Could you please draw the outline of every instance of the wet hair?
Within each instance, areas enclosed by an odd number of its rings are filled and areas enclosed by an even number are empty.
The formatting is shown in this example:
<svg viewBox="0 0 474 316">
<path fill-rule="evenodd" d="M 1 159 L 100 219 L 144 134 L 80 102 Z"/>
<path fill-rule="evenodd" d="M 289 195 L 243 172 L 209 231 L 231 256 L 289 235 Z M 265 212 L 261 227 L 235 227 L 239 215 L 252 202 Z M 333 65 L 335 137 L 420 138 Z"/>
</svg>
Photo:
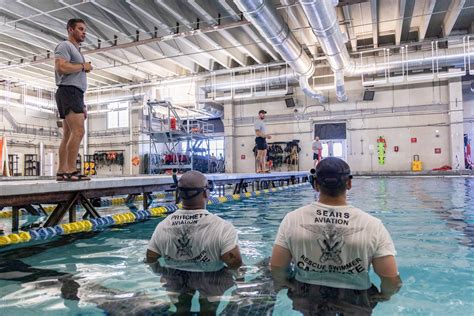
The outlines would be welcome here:
<svg viewBox="0 0 474 316">
<path fill-rule="evenodd" d="M 74 29 L 77 23 L 81 23 L 85 24 L 84 20 L 83 20 L 79 18 L 72 18 L 74 19 L 69 19 L 67 23 L 66 29 L 69 30 L 69 28 L 70 28 Z"/>
<path fill-rule="evenodd" d="M 347 180 L 351 179 L 352 177 L 349 165 L 343 160 L 335 157 L 328 157 L 319 162 L 316 168 L 316 173 L 315 171 L 317 185 L 319 183 L 321 193 L 333 197 L 337 197 L 345 193 L 347 189 Z"/>
</svg>

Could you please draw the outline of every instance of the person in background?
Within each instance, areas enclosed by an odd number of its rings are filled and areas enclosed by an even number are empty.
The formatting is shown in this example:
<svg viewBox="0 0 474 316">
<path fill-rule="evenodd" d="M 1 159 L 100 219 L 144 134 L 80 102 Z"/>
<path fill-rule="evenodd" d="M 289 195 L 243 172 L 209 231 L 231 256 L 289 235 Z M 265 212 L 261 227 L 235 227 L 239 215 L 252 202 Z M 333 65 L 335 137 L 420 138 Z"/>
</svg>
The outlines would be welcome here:
<svg viewBox="0 0 474 316">
<path fill-rule="evenodd" d="M 266 162 L 267 150 L 268 146 L 266 140 L 267 139 L 271 139 L 271 135 L 266 134 L 266 127 L 264 122 L 265 116 L 267 112 L 264 110 L 260 110 L 258 114 L 258 118 L 255 123 L 255 132 L 256 136 L 255 140 L 257 149 L 257 154 L 256 158 L 257 162 L 257 168 L 256 173 L 264 173 L 269 172 L 266 166 Z"/>
<path fill-rule="evenodd" d="M 210 187 L 206 177 L 198 171 L 189 171 L 182 175 L 178 182 L 177 193 L 182 201 L 182 208 L 167 217 L 158 224 L 149 242 L 146 254 L 146 262 L 152 264 L 154 270 L 165 269 L 162 278 L 163 283 L 168 284 L 172 298 L 177 295 L 179 310 L 183 312 L 190 312 L 192 298 L 197 290 L 199 290 L 202 309 L 210 304 L 216 309 L 219 301 L 217 297 L 233 285 L 232 275 L 227 271 L 237 269 L 243 264 L 238 243 L 237 231 L 232 224 L 206 210 L 207 201 L 210 195 Z M 219 286 L 213 283 L 213 280 L 219 280 Z M 212 303 L 217 301 L 217 305 Z"/>
<path fill-rule="evenodd" d="M 399 275 L 395 258 L 396 253 L 394 245 L 389 233 L 380 220 L 359 209 L 347 204 L 347 193 L 352 187 L 350 168 L 346 162 L 338 158 L 328 156 L 317 165 L 312 183 L 316 191 L 320 192 L 318 201 L 298 209 L 287 214 L 280 225 L 273 249 L 270 266 L 276 285 L 290 287 L 289 295 L 293 300 L 294 307 L 307 314 L 312 310 L 321 310 L 329 308 L 342 314 L 369 314 L 377 302 L 386 300 L 399 291 L 402 283 Z M 381 280 L 380 293 L 369 279 L 369 269 L 371 265 Z M 288 279 L 288 272 L 291 262 L 294 262 L 295 282 L 291 284 Z"/>
<path fill-rule="evenodd" d="M 59 164 L 56 177 L 57 181 L 71 181 L 90 180 L 90 178 L 79 173 L 76 168 L 76 162 L 80 144 L 84 135 L 84 122 L 87 118 L 87 110 L 84 101 L 84 94 L 87 89 L 87 78 L 86 73 L 89 73 L 93 68 L 90 62 L 86 62 L 79 49 L 81 43 L 84 42 L 86 34 L 86 27 L 85 22 L 81 19 L 70 19 L 67 23 L 68 39 L 60 43 L 55 49 L 55 80 L 58 87 L 55 95 L 59 116 L 62 120 L 63 136 L 59 149 Z"/>
<path fill-rule="evenodd" d="M 313 158 L 314 164 L 315 169 L 318 163 L 322 158 L 322 144 L 318 136 L 315 136 L 314 140 L 312 144 Z"/>
</svg>

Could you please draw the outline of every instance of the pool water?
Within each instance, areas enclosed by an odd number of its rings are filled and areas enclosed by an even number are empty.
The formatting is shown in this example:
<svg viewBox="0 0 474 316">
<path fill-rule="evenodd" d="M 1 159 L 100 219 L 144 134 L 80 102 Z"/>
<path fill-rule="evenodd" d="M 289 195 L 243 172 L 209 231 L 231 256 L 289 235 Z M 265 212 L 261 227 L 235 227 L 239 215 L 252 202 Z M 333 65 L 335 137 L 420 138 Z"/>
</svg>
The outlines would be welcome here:
<svg viewBox="0 0 474 316">
<path fill-rule="evenodd" d="M 173 280 L 182 279 L 183 275 L 165 271 L 154 272 L 152 268 L 142 262 L 148 241 L 160 218 L 141 223 L 107 230 L 57 238 L 46 244 L 0 248 L 0 307 L 2 315 L 62 315 L 167 314 L 176 312 L 178 307 L 172 303 L 173 297 L 165 287 L 163 279 Z M 397 261 L 404 284 L 400 292 L 387 302 L 379 303 L 373 310 L 373 315 L 474 315 L 474 178 L 356 178 L 349 196 L 350 203 L 381 219 L 391 234 L 398 252 Z M 211 283 L 223 293 L 213 304 L 220 315 L 300 315 L 293 307 L 286 290 L 275 292 L 262 260 L 270 257 L 272 245 L 280 222 L 286 213 L 314 200 L 315 194 L 309 185 L 263 196 L 211 206 L 210 211 L 232 222 L 238 230 L 242 255 L 246 265 L 238 275 L 234 286 L 228 286 L 226 276 L 203 276 L 185 279 L 187 286 L 202 286 L 206 278 L 213 278 Z M 200 311 L 199 296 L 190 297 L 191 311 Z M 379 279 L 371 272 L 372 283 L 379 285 Z M 203 292 L 217 289 L 199 288 Z"/>
</svg>

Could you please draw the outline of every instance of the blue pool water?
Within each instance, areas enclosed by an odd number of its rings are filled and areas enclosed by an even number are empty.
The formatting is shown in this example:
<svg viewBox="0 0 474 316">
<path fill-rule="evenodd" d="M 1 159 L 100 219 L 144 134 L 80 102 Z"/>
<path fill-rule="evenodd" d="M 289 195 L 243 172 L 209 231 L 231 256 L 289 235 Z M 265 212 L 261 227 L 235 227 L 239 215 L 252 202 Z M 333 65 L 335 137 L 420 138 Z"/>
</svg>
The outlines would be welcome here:
<svg viewBox="0 0 474 316">
<path fill-rule="evenodd" d="M 373 311 L 375 315 L 474 315 L 474 178 L 359 178 L 354 180 L 349 198 L 350 203 L 380 218 L 391 233 L 398 252 L 397 260 L 404 285 L 400 292 L 387 302 L 379 303 Z M 144 313 L 165 314 L 177 311 L 159 277 L 149 266 L 142 263 L 148 240 L 160 218 L 143 223 L 111 229 L 100 233 L 91 233 L 55 239 L 48 244 L 0 249 L 0 307 L 2 315 L 91 315 Z M 232 222 L 238 228 L 241 249 L 246 266 L 237 277 L 236 285 L 225 292 L 218 302 L 218 312 L 223 315 L 258 315 L 262 314 L 285 315 L 298 315 L 284 289 L 276 294 L 261 262 L 271 254 L 271 248 L 280 221 L 287 212 L 311 202 L 316 196 L 308 185 L 299 188 L 210 207 L 211 211 Z M 192 298 L 192 311 L 199 312 L 198 296 Z M 378 287 L 379 279 L 372 273 L 372 280 Z"/>
</svg>

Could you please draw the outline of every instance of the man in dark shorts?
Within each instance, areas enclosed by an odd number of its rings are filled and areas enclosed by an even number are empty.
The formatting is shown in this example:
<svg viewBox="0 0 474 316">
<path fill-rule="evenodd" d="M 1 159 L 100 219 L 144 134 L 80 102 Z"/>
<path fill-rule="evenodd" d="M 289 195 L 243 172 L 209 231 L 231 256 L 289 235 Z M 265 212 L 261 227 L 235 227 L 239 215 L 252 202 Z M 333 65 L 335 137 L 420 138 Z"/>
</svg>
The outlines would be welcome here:
<svg viewBox="0 0 474 316">
<path fill-rule="evenodd" d="M 257 137 L 255 139 L 257 150 L 257 154 L 256 158 L 257 162 L 257 173 L 270 172 L 266 168 L 267 143 L 265 139 L 271 139 L 271 135 L 266 134 L 266 127 L 264 123 L 264 119 L 267 112 L 263 110 L 259 110 L 259 117 L 255 123 L 255 132 Z"/>
<path fill-rule="evenodd" d="M 59 152 L 59 164 L 57 174 L 57 181 L 69 181 L 90 180 L 90 178 L 80 174 L 76 169 L 76 161 L 80 144 L 84 135 L 84 122 L 87 117 L 87 111 L 84 102 L 84 94 L 87 88 L 87 78 L 86 74 L 92 70 L 92 65 L 86 62 L 79 50 L 80 43 L 84 41 L 86 34 L 86 26 L 84 21 L 80 19 L 70 19 L 67 24 L 68 39 L 60 43 L 55 49 L 55 78 L 58 88 L 56 94 L 56 101 L 63 128 L 63 138 L 60 145 Z"/>
</svg>

